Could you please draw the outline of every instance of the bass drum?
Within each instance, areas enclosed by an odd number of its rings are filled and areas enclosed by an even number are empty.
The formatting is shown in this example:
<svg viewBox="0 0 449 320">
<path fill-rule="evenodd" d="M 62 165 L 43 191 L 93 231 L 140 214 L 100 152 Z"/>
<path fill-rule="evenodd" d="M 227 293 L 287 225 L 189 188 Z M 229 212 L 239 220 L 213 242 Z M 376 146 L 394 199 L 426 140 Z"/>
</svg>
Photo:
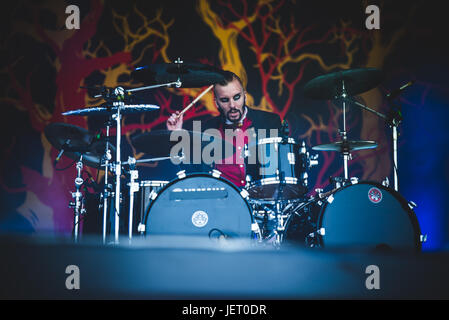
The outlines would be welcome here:
<svg viewBox="0 0 449 320">
<path fill-rule="evenodd" d="M 365 182 L 343 187 L 328 197 L 320 213 L 318 220 L 318 229 L 320 245 L 326 247 L 358 247 L 378 249 L 421 250 L 420 230 L 417 218 L 405 199 L 396 191 L 385 187 L 377 183 Z"/>
<path fill-rule="evenodd" d="M 230 182 L 222 178 L 217 178 L 207 174 L 193 174 L 183 178 L 174 180 L 161 189 L 147 211 L 145 223 L 147 235 L 205 236 L 211 238 L 218 238 L 222 237 L 231 238 L 241 237 L 246 238 L 251 238 L 253 234 L 251 229 L 254 221 L 250 207 L 246 199 L 245 191 L 241 191 Z"/>
</svg>

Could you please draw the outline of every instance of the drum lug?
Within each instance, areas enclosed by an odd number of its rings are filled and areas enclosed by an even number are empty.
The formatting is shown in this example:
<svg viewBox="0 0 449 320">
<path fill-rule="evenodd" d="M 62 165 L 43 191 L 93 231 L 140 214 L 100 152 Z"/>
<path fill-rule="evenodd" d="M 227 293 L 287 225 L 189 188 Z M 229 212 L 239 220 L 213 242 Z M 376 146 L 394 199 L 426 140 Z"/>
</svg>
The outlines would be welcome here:
<svg viewBox="0 0 449 320">
<path fill-rule="evenodd" d="M 382 181 L 382 185 L 388 188 L 390 186 L 390 182 L 388 177 L 387 177 Z"/>
<path fill-rule="evenodd" d="M 153 201 L 157 198 L 158 195 L 157 192 L 156 192 L 153 190 L 152 189 L 149 195 L 149 199 Z"/>
<path fill-rule="evenodd" d="M 420 235 L 420 242 L 422 243 L 427 242 L 427 234 L 423 235 Z"/>
<path fill-rule="evenodd" d="M 309 234 L 308 236 L 311 238 L 315 238 L 315 235 L 325 236 L 325 228 L 320 228 L 320 229 L 316 231 Z"/>
<path fill-rule="evenodd" d="M 218 170 L 215 169 L 211 171 L 212 176 L 216 178 L 220 178 L 222 174 L 223 173 Z"/>
<path fill-rule="evenodd" d="M 415 202 L 411 201 L 409 201 L 408 204 L 409 208 L 412 209 L 412 210 L 418 206 Z"/>
<path fill-rule="evenodd" d="M 184 179 L 186 176 L 186 172 L 187 171 L 183 170 L 181 171 L 176 174 L 179 179 Z"/>
<path fill-rule="evenodd" d="M 249 194 L 247 190 L 246 189 L 242 189 L 240 193 L 240 194 L 242 197 L 243 198 L 247 200 L 249 198 Z"/>
<path fill-rule="evenodd" d="M 301 147 L 300 149 L 300 153 L 303 154 L 307 154 L 306 146 L 305 141 L 302 141 Z"/>
<path fill-rule="evenodd" d="M 127 184 L 130 188 L 130 192 L 134 193 L 139 191 L 140 189 L 140 184 L 134 180 L 138 179 L 138 171 L 136 170 L 132 170 L 130 171 L 131 177 L 131 182 Z"/>
<path fill-rule="evenodd" d="M 141 233 L 145 233 L 146 229 L 146 226 L 144 224 L 140 223 L 139 222 L 138 228 L 138 232 Z"/>
<path fill-rule="evenodd" d="M 318 156 L 319 155 L 312 155 L 314 156 L 309 156 L 309 168 L 311 168 L 315 166 L 319 165 Z"/>
</svg>

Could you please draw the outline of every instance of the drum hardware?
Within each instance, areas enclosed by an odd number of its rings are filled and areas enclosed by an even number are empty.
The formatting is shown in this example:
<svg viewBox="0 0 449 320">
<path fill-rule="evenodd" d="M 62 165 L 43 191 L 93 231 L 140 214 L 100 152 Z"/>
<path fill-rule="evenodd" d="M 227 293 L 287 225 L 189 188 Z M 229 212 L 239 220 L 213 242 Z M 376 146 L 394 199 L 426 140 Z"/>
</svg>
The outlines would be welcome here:
<svg viewBox="0 0 449 320">
<path fill-rule="evenodd" d="M 84 181 L 81 176 L 81 174 L 83 167 L 82 154 L 76 165 L 77 176 L 75 179 L 75 187 L 76 191 L 72 193 L 72 198 L 76 201 L 70 202 L 69 207 L 74 209 L 74 241 L 77 242 L 79 241 L 79 230 L 80 218 L 85 212 L 83 198 L 83 196 L 80 190 L 82 185 L 83 185 Z"/>
<path fill-rule="evenodd" d="M 186 176 L 186 170 L 184 170 L 177 172 L 176 175 L 178 178 L 178 179 L 182 179 L 186 178 L 187 174 Z"/>
<path fill-rule="evenodd" d="M 386 115 L 366 106 L 352 98 L 348 96 L 344 97 L 342 95 L 341 99 L 355 104 L 363 109 L 372 113 L 385 120 L 386 124 L 391 128 L 392 132 L 392 145 L 393 151 L 392 155 L 393 161 L 393 170 L 394 174 L 393 181 L 395 191 L 399 191 L 398 159 L 398 129 L 403 119 L 402 113 L 402 109 L 401 105 L 392 103 L 392 101 L 400 95 L 402 91 L 414 84 L 414 81 L 411 81 L 403 86 L 386 95 L 387 100 L 390 105 L 390 110 Z"/>
<path fill-rule="evenodd" d="M 104 150 L 104 158 L 107 159 L 105 165 L 105 189 L 103 196 L 103 243 L 106 243 L 106 224 L 108 208 L 108 200 L 109 190 L 106 190 L 106 186 L 109 186 L 108 181 L 108 169 L 114 173 L 115 177 L 115 201 L 114 210 L 115 214 L 114 239 L 117 245 L 119 241 L 119 230 L 120 208 L 122 163 L 121 162 L 121 126 L 122 114 L 140 112 L 159 109 L 159 106 L 145 105 L 132 105 L 128 106 L 124 103 L 128 101 L 128 97 L 129 93 L 122 87 L 116 87 L 112 93 L 106 91 L 102 96 L 107 102 L 102 107 L 74 110 L 62 114 L 69 116 L 83 116 L 93 114 L 108 114 L 110 117 L 106 125 L 106 146 Z M 115 163 L 109 163 L 109 159 L 111 151 L 110 150 L 109 135 L 110 127 L 115 120 L 116 127 L 116 142 Z"/>
<path fill-rule="evenodd" d="M 104 176 L 104 190 L 102 194 L 102 202 L 100 201 L 100 205 L 102 203 L 103 217 L 102 238 L 104 244 L 106 244 L 107 222 L 108 206 L 108 200 L 110 196 L 113 186 L 109 183 L 108 179 L 109 173 L 109 166 L 111 162 L 112 158 L 111 150 L 111 146 L 109 138 L 110 138 L 110 128 L 112 124 L 111 118 L 110 120 L 106 122 L 106 145 L 104 151 L 103 159 L 105 175 Z"/>
<path fill-rule="evenodd" d="M 103 151 L 101 149 L 105 147 L 109 150 L 107 159 L 111 159 L 111 153 L 115 153 L 115 149 L 113 146 L 109 147 L 108 139 L 103 139 L 84 129 L 73 125 L 62 123 L 52 123 L 46 127 L 44 131 L 47 139 L 56 149 L 60 151 L 55 160 L 55 165 L 63 154 L 77 161 L 76 169 L 77 175 L 75 182 L 76 191 L 72 195 L 76 202 L 70 203 L 69 206 L 74 208 L 74 240 L 78 242 L 79 236 L 79 232 L 80 216 L 83 212 L 82 203 L 82 196 L 80 188 L 83 183 L 81 172 L 83 168 L 83 164 L 97 169 L 101 168 L 103 159 L 102 155 Z M 106 200 L 110 190 L 103 196 Z M 106 186 L 108 186 L 106 179 Z"/>
<path fill-rule="evenodd" d="M 129 189 L 129 196 L 130 198 L 129 203 L 129 214 L 128 233 L 129 241 L 133 240 L 132 239 L 133 229 L 133 224 L 134 202 L 134 193 L 139 191 L 139 183 L 135 182 L 138 178 L 138 172 L 136 169 L 136 159 L 129 156 L 128 160 L 128 164 L 130 167 L 130 182 L 128 183 Z"/>
<path fill-rule="evenodd" d="M 318 77 L 308 82 L 305 86 L 304 92 L 306 97 L 314 99 L 335 100 L 342 101 L 343 129 L 340 133 L 341 141 L 338 142 L 339 146 L 339 152 L 343 155 L 344 175 L 345 180 L 349 179 L 348 162 L 350 158 L 351 146 L 347 136 L 346 119 L 346 105 L 348 101 L 348 97 L 354 96 L 372 89 L 381 83 L 383 75 L 380 70 L 373 68 L 359 69 L 340 71 Z"/>
<path fill-rule="evenodd" d="M 338 189 L 344 186 L 352 184 L 357 184 L 359 181 L 360 180 L 356 177 L 352 177 L 348 179 L 344 179 L 340 177 L 330 177 L 329 181 L 334 187 L 334 189 Z"/>
</svg>

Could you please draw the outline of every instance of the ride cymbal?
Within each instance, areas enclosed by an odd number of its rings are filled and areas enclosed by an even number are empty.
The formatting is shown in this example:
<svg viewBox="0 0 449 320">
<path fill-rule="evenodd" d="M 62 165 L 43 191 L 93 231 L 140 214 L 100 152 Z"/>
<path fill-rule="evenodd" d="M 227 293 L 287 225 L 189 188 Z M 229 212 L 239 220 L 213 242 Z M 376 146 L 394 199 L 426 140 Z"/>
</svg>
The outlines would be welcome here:
<svg viewBox="0 0 449 320">
<path fill-rule="evenodd" d="M 313 147 L 312 149 L 316 151 L 334 151 L 342 153 L 346 152 L 357 151 L 362 150 L 373 149 L 377 148 L 378 144 L 376 142 L 372 141 L 352 141 L 346 140 L 348 141 L 340 141 L 329 144 L 324 144 Z"/>
<path fill-rule="evenodd" d="M 342 88 L 343 82 L 347 97 L 348 96 L 355 96 L 370 90 L 374 88 L 380 84 L 384 77 L 383 72 L 376 68 L 364 68 L 360 69 L 355 69 L 335 72 L 317 77 L 307 83 L 304 88 L 304 95 L 309 98 L 316 99 L 328 100 L 340 97 L 342 96 Z"/>
<path fill-rule="evenodd" d="M 180 80 L 182 88 L 199 88 L 215 84 L 221 82 L 225 79 L 224 76 L 223 71 L 213 66 L 197 63 L 167 63 L 165 64 L 156 64 L 139 67 L 134 70 L 131 75 L 131 78 L 148 85 L 170 83 Z"/>
</svg>

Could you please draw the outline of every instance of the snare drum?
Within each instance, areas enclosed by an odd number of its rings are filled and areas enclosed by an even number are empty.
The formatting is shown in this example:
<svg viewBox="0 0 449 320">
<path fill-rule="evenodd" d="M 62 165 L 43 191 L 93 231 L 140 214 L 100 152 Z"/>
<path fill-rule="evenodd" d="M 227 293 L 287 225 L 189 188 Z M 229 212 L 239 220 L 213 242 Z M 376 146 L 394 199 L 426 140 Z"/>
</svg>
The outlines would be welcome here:
<svg viewBox="0 0 449 320">
<path fill-rule="evenodd" d="M 294 199 L 302 197 L 307 193 L 307 180 L 308 156 L 305 149 L 305 145 L 301 146 L 292 138 L 284 139 L 280 137 L 274 137 L 259 140 L 257 147 L 257 160 L 255 165 L 247 164 L 247 171 L 248 179 L 247 189 L 251 198 L 268 200 L 289 199 Z"/>
<path fill-rule="evenodd" d="M 358 247 L 421 250 L 421 237 L 419 224 L 414 212 L 407 202 L 399 193 L 380 184 L 371 182 L 360 182 L 339 189 L 326 199 L 318 218 L 317 231 L 320 244 L 325 247 Z"/>
<path fill-rule="evenodd" d="M 234 185 L 225 179 L 207 174 L 192 174 L 175 180 L 163 187 L 156 195 L 147 212 L 145 223 L 146 235 L 166 235 L 203 236 L 211 238 L 232 238 L 237 237 L 250 238 L 254 235 L 252 229 L 255 225 L 251 209 L 247 201 L 247 194 L 245 190 L 241 191 Z"/>
</svg>

